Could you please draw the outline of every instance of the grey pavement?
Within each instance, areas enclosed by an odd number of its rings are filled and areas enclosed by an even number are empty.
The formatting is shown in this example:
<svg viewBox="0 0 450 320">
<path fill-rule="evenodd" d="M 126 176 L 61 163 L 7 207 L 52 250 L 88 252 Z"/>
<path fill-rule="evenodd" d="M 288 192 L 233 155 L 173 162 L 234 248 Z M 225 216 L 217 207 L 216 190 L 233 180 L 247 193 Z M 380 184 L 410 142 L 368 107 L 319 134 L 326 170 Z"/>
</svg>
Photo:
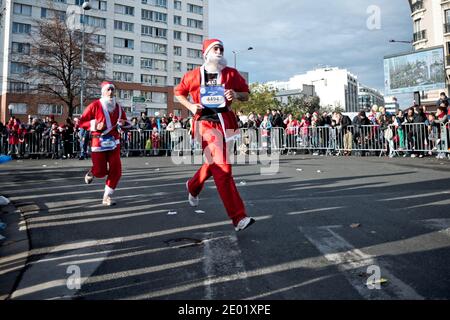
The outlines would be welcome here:
<svg viewBox="0 0 450 320">
<path fill-rule="evenodd" d="M 449 160 L 399 158 L 282 156 L 278 174 L 261 176 L 261 165 L 238 165 L 234 167 L 235 180 L 249 214 L 258 221 L 248 229 L 236 234 L 225 212 L 212 179 L 206 185 L 197 208 L 188 207 L 185 182 L 195 171 L 198 165 L 174 165 L 170 158 L 123 158 L 123 176 L 115 196 L 119 206 L 108 208 L 101 206 L 104 180 L 96 179 L 92 185 L 85 185 L 83 179 L 91 161 L 65 160 L 35 160 L 13 161 L 0 166 L 0 194 L 9 198 L 13 205 L 3 209 L 0 218 L 8 223 L 8 244 L 0 243 L 0 297 L 12 299 L 150 299 L 173 300 L 264 299 L 277 300 L 325 299 L 377 299 L 392 300 L 415 299 L 450 299 L 450 293 L 450 188 L 450 164 Z M 370 289 L 368 285 L 373 279 L 383 282 L 378 289 Z"/>
</svg>

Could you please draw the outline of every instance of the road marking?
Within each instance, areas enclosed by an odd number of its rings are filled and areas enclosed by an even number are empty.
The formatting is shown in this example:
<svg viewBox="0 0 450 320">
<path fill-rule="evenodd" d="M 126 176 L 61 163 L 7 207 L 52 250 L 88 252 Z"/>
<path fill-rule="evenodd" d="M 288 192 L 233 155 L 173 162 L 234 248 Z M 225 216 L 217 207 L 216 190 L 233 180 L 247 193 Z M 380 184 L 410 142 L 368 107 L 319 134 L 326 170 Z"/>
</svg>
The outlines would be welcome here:
<svg viewBox="0 0 450 320">
<path fill-rule="evenodd" d="M 450 219 L 430 219 L 426 220 L 421 220 L 422 223 L 429 228 L 436 230 L 440 233 L 450 236 Z"/>
<path fill-rule="evenodd" d="M 248 276 L 242 260 L 242 254 L 238 244 L 238 240 L 235 234 L 231 234 L 228 236 L 222 237 L 219 239 L 210 239 L 214 236 L 218 237 L 218 233 L 206 233 L 205 238 L 209 240 L 204 241 L 204 262 L 203 269 L 206 276 L 204 283 L 206 300 L 212 300 L 225 297 L 224 295 L 219 293 L 218 290 L 224 291 L 225 290 L 224 286 L 213 286 L 213 279 L 222 277 L 224 284 L 230 283 L 233 277 L 236 275 L 244 282 L 234 283 L 231 285 L 235 291 L 238 284 L 240 292 L 249 292 L 248 283 Z"/>
<path fill-rule="evenodd" d="M 90 253 L 97 251 L 99 255 L 99 259 L 92 263 L 80 267 L 80 283 L 81 287 L 91 275 L 92 275 L 108 256 L 113 247 L 109 245 L 102 245 L 97 241 L 98 246 L 91 248 L 85 248 L 62 253 L 58 246 L 42 257 L 43 263 L 29 264 L 20 282 L 16 291 L 11 295 L 11 299 L 21 299 L 34 300 L 70 298 L 74 296 L 78 290 L 76 289 L 71 290 L 68 286 L 68 281 L 71 276 L 68 272 L 68 267 L 57 262 L 51 260 L 51 258 L 57 257 L 67 261 L 64 256 L 80 255 Z M 61 245 L 64 246 L 69 246 L 72 244 Z M 94 239 L 89 241 L 95 242 Z M 76 262 L 72 265 L 76 266 Z"/>
<path fill-rule="evenodd" d="M 314 213 L 319 212 L 330 211 L 337 210 L 345 208 L 346 207 L 332 207 L 328 208 L 322 208 L 306 210 L 306 209 L 302 211 L 292 212 L 287 213 L 287 215 L 296 215 L 308 213 Z"/>
<path fill-rule="evenodd" d="M 376 260 L 374 256 L 366 254 L 360 250 L 355 248 L 333 230 L 338 226 L 325 226 L 323 227 L 299 227 L 300 230 L 309 241 L 324 255 L 327 260 L 336 265 L 350 283 L 364 299 L 373 300 L 373 299 L 384 300 L 401 299 L 418 300 L 425 299 L 412 288 L 406 284 L 389 272 L 386 264 Z M 368 267 L 373 265 L 380 266 L 382 273 L 382 277 L 389 279 L 389 286 L 380 290 L 369 290 L 366 284 L 366 277 L 362 278 L 358 275 L 366 273 Z"/>
</svg>

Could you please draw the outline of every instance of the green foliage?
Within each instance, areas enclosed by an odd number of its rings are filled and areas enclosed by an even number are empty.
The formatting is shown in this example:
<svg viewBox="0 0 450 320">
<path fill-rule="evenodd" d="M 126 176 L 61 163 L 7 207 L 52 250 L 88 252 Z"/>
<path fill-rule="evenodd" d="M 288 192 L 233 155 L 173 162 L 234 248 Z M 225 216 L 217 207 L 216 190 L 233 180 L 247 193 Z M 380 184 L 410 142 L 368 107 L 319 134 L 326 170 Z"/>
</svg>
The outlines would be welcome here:
<svg viewBox="0 0 450 320">
<path fill-rule="evenodd" d="M 312 113 L 320 110 L 320 101 L 319 97 L 288 97 L 288 103 L 283 105 L 282 108 L 285 113 L 291 113 L 294 117 L 299 118 L 303 115 L 307 113 Z"/>
<path fill-rule="evenodd" d="M 280 108 L 280 103 L 275 97 L 277 91 L 270 89 L 267 85 L 256 83 L 250 85 L 250 97 L 249 101 L 245 102 L 237 102 L 233 104 L 233 109 L 236 111 L 241 111 L 245 114 L 249 114 L 251 112 L 264 114 L 267 109 L 276 109 Z"/>
</svg>

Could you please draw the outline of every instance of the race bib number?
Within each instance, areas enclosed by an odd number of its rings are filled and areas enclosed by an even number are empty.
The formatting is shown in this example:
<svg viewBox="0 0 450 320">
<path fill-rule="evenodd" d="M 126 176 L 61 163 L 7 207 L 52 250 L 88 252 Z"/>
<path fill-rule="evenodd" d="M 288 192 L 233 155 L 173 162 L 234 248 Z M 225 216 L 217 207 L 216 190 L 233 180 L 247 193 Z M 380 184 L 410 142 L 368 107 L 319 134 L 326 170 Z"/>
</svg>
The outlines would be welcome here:
<svg viewBox="0 0 450 320">
<path fill-rule="evenodd" d="M 225 94 L 225 90 L 224 86 L 205 86 L 200 89 L 201 99 L 201 104 L 205 107 L 214 109 L 217 108 L 222 108 L 226 106 Z"/>
<path fill-rule="evenodd" d="M 100 145 L 101 151 L 110 151 L 115 149 L 116 147 L 116 141 L 114 137 L 112 136 L 101 136 L 99 137 L 100 141 Z"/>
</svg>

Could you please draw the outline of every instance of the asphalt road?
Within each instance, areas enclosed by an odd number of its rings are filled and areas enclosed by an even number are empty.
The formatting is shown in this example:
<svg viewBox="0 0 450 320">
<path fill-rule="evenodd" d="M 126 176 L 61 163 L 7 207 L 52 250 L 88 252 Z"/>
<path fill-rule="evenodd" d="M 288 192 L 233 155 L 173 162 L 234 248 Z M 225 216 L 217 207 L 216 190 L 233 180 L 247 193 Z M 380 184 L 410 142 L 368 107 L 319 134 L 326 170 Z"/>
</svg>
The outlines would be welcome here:
<svg viewBox="0 0 450 320">
<path fill-rule="evenodd" d="M 108 208 L 101 206 L 104 180 L 96 179 L 92 185 L 85 185 L 83 178 L 91 161 L 65 160 L 34 160 L 14 161 L 0 166 L 0 194 L 8 197 L 25 216 L 31 247 L 27 264 L 12 299 L 159 299 L 182 300 L 255 299 L 288 300 L 311 299 L 450 299 L 450 162 L 446 160 L 399 158 L 395 159 L 294 156 L 281 158 L 278 174 L 262 176 L 260 164 L 234 166 L 235 179 L 249 214 L 258 221 L 248 229 L 237 234 L 227 217 L 211 178 L 200 197 L 200 208 L 189 208 L 184 182 L 196 171 L 197 165 L 174 165 L 170 158 L 123 158 L 123 176 L 115 196 L 119 206 Z M 0 257 L 0 271 L 15 264 L 14 257 Z M 388 281 L 371 290 L 366 283 L 375 279 Z"/>
</svg>

